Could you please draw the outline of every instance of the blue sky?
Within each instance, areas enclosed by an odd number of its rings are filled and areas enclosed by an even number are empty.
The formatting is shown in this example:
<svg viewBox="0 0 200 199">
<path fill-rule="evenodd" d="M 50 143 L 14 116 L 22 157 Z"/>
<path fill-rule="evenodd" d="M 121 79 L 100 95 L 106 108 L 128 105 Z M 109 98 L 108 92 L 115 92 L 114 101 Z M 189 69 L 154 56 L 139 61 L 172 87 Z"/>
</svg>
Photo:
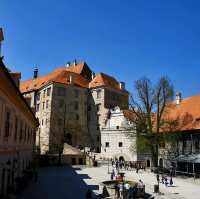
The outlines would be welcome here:
<svg viewBox="0 0 200 199">
<path fill-rule="evenodd" d="M 1 0 L 0 5 L 0 26 L 4 28 L 4 32 L 5 40 L 3 44 L 3 50 L 4 60 L 8 67 L 16 71 L 21 71 L 24 79 L 31 78 L 33 69 L 35 65 L 39 65 L 40 75 L 48 73 L 55 68 L 75 59 L 80 60 L 85 60 L 92 69 L 96 72 L 103 72 L 114 76 L 121 81 L 125 81 L 128 89 L 134 93 L 133 86 L 134 81 L 144 76 L 149 77 L 152 81 L 156 81 L 161 75 L 168 75 L 177 90 L 182 92 L 183 96 L 187 96 L 200 94 L 200 27 L 199 23 L 200 19 L 200 2 L 193 0 L 169 0 L 165 1 L 161 0 L 34 0 L 30 1 L 24 0 Z"/>
</svg>

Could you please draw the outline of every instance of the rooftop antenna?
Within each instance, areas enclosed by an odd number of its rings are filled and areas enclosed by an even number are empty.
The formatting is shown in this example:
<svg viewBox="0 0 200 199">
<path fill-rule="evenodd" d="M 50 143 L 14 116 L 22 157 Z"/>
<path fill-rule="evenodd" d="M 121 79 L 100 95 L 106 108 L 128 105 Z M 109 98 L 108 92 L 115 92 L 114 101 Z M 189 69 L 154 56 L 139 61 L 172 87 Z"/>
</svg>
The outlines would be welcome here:
<svg viewBox="0 0 200 199">
<path fill-rule="evenodd" d="M 3 30 L 4 29 L 0 28 L 0 57 L 2 56 L 1 52 L 2 54 L 1 50 L 2 52 L 2 42 L 4 39 Z"/>
</svg>

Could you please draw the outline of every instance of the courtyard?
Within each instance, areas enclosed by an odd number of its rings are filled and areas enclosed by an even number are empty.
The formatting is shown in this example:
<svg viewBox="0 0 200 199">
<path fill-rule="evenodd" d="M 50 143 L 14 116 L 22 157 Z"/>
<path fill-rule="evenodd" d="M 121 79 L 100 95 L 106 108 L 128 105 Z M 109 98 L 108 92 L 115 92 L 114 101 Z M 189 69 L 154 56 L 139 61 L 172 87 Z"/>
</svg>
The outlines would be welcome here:
<svg viewBox="0 0 200 199">
<path fill-rule="evenodd" d="M 51 167 L 43 168 L 39 170 L 39 177 L 36 183 L 32 182 L 27 186 L 26 190 L 21 193 L 17 196 L 17 199 L 40 199 L 44 198 L 49 199 L 84 199 L 87 190 L 90 189 L 94 192 L 94 198 L 98 198 L 97 196 L 101 192 L 99 189 L 99 184 L 103 181 L 110 180 L 110 174 L 108 174 L 108 170 L 112 170 L 106 165 L 101 166 L 97 167 L 74 166 L 74 167 L 67 166 L 57 167 Z M 174 178 L 174 187 L 166 187 L 160 183 L 160 190 L 162 194 L 156 196 L 153 192 L 154 184 L 156 184 L 156 178 L 155 174 L 149 172 L 139 171 L 138 175 L 135 171 L 125 171 L 125 179 L 130 180 L 134 180 L 136 181 L 140 179 L 145 183 L 146 192 L 152 194 L 155 198 L 160 199 L 200 199 L 200 187 L 199 182 L 192 179 L 188 179 Z"/>
</svg>

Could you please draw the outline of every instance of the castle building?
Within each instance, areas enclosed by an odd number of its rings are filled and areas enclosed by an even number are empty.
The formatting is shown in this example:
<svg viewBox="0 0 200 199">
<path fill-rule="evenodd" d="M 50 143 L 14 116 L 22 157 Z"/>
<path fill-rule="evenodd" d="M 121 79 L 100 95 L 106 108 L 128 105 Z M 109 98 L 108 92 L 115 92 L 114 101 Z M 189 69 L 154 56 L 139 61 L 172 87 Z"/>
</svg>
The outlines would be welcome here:
<svg viewBox="0 0 200 199">
<path fill-rule="evenodd" d="M 133 123 L 132 124 L 133 114 L 131 111 L 127 110 L 122 110 L 118 107 L 114 107 L 116 108 L 111 109 L 109 118 L 107 119 L 106 126 L 102 128 L 101 133 L 101 158 L 106 159 L 115 159 L 129 161 L 137 161 L 136 136 L 136 130 Z"/>
<path fill-rule="evenodd" d="M 81 149 L 87 147 L 100 153 L 101 128 L 105 125 L 106 118 L 110 108 L 117 106 L 124 108 L 128 108 L 128 93 L 125 89 L 124 83 L 120 83 L 114 78 L 108 75 L 102 73 L 95 75 L 91 70 L 86 63 L 78 63 L 74 62 L 63 67 L 57 68 L 53 72 L 43 76 L 38 76 L 38 72 L 37 67 L 34 71 L 33 79 L 20 82 L 20 89 L 24 96 L 30 98 L 31 107 L 35 109 L 36 113 L 36 117 L 38 117 L 40 124 L 37 134 L 37 140 L 36 142 L 42 154 L 47 153 L 58 153 L 63 147 L 64 143 L 70 144 L 71 146 L 80 148 Z"/>
<path fill-rule="evenodd" d="M 5 195 L 10 192 L 12 188 L 16 187 L 15 179 L 23 176 L 23 172 L 29 167 L 32 161 L 32 154 L 35 141 L 35 137 L 36 129 L 39 124 L 32 110 L 25 99 L 22 95 L 19 90 L 19 80 L 22 74 L 18 73 L 10 73 L 2 61 L 2 58 L 0 58 L 0 125 L 0 165 L 1 163 L 0 172 L 0 197 Z"/>
<path fill-rule="evenodd" d="M 159 151 L 159 166 L 168 169 L 172 167 L 176 170 L 177 173 L 192 175 L 200 177 L 200 110 L 200 95 L 195 96 L 191 96 L 187 98 L 182 99 L 180 93 L 177 93 L 176 100 L 167 106 L 164 117 L 170 121 L 175 121 L 175 125 L 173 129 L 169 132 L 171 139 L 164 142 L 160 144 Z"/>
</svg>

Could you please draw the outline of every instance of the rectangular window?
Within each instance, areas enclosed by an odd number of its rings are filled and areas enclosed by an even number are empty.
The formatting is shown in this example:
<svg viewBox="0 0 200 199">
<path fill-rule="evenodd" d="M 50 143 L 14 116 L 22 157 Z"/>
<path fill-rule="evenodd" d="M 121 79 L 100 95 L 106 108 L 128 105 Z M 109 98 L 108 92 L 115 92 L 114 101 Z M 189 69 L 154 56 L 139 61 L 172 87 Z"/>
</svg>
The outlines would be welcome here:
<svg viewBox="0 0 200 199">
<path fill-rule="evenodd" d="M 40 111 L 39 110 L 40 104 L 36 104 L 36 112 Z"/>
<path fill-rule="evenodd" d="M 76 120 L 79 120 L 79 116 L 80 115 L 76 114 Z"/>
<path fill-rule="evenodd" d="M 5 137 L 8 137 L 10 132 L 10 112 L 6 112 L 6 116 L 5 127 Z"/>
<path fill-rule="evenodd" d="M 195 140 L 195 149 L 198 153 L 200 148 L 199 144 L 199 140 Z"/>
<path fill-rule="evenodd" d="M 77 98 L 79 97 L 79 92 L 76 88 L 76 90 L 74 90 L 74 97 Z"/>
<path fill-rule="evenodd" d="M 40 99 L 40 93 L 37 93 L 36 98 L 37 101 L 41 100 Z"/>
<path fill-rule="evenodd" d="M 101 97 L 101 90 L 97 90 L 97 99 L 100 99 Z"/>
<path fill-rule="evenodd" d="M 123 147 L 123 143 L 121 142 L 119 142 L 118 146 L 121 147 Z"/>
<path fill-rule="evenodd" d="M 46 92 L 46 90 L 44 90 L 43 93 L 43 98 L 45 98 Z"/>
<path fill-rule="evenodd" d="M 75 102 L 74 103 L 74 110 L 78 110 L 79 109 L 79 105 L 77 101 Z"/>
<path fill-rule="evenodd" d="M 18 120 L 16 116 L 15 121 L 15 129 L 14 140 L 17 140 L 18 128 Z"/>
<path fill-rule="evenodd" d="M 65 88 L 59 87 L 57 89 L 57 95 L 60 96 L 65 96 Z"/>
<path fill-rule="evenodd" d="M 109 142 L 105 142 L 105 146 L 108 147 L 109 147 Z"/>
<path fill-rule="evenodd" d="M 43 111 L 45 107 L 45 102 L 43 102 Z"/>
<path fill-rule="evenodd" d="M 182 153 L 185 154 L 186 149 L 187 145 L 187 141 L 185 140 L 183 140 L 182 147 Z"/>
<path fill-rule="evenodd" d="M 48 109 L 49 105 L 49 100 L 46 100 L 46 109 Z"/>
<path fill-rule="evenodd" d="M 47 88 L 47 96 L 50 96 L 51 94 L 51 87 Z"/>
</svg>

